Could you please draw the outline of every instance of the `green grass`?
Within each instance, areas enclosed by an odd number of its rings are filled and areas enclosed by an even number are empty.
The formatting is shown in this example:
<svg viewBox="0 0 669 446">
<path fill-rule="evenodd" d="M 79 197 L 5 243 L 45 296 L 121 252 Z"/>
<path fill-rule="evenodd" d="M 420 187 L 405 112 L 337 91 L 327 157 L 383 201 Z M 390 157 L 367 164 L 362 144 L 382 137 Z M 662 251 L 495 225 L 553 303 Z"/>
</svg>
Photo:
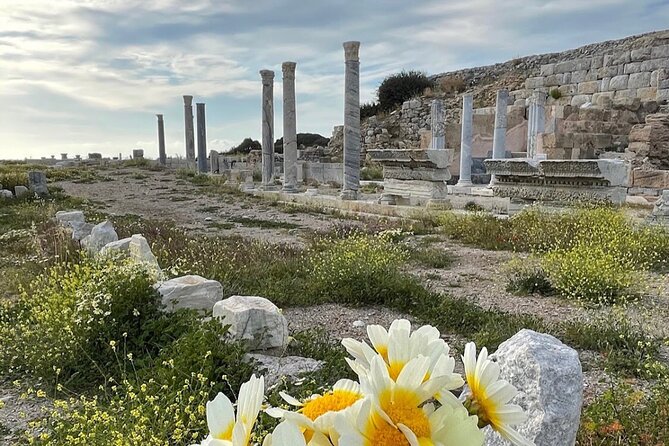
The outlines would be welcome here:
<svg viewBox="0 0 669 446">
<path fill-rule="evenodd" d="M 280 221 L 259 219 L 255 218 L 243 217 L 231 217 L 227 219 L 231 222 L 242 224 L 242 226 L 251 227 L 255 227 L 265 229 L 296 229 L 301 227 L 299 225 L 292 223 Z"/>
</svg>

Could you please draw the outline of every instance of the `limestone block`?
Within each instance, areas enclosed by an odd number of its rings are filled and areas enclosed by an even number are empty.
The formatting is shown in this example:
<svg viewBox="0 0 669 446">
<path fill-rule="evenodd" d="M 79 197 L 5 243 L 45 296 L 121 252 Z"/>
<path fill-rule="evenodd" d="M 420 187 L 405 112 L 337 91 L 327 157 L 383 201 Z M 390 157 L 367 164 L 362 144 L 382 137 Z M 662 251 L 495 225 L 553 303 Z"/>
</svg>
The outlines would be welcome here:
<svg viewBox="0 0 669 446">
<path fill-rule="evenodd" d="M 14 189 L 14 193 L 17 198 L 20 198 L 25 196 L 29 194 L 29 189 L 26 187 L 22 185 L 16 185 Z"/>
<path fill-rule="evenodd" d="M 594 56 L 590 58 L 591 60 L 591 68 L 592 70 L 596 70 L 602 67 L 603 67 L 603 60 L 604 56 Z"/>
<path fill-rule="evenodd" d="M 603 92 L 608 92 L 610 89 L 610 82 L 611 78 L 609 77 L 604 77 L 601 81 L 600 87 L 600 91 Z"/>
<path fill-rule="evenodd" d="M 637 90 L 635 89 L 621 89 L 615 91 L 614 98 L 615 99 L 623 98 L 624 99 L 633 99 L 637 97 Z"/>
<path fill-rule="evenodd" d="M 540 75 L 543 76 L 549 76 L 554 74 L 555 64 L 544 64 L 546 65 L 541 65 L 540 70 Z"/>
<path fill-rule="evenodd" d="M 651 59 L 662 58 L 669 58 L 669 44 L 665 45 L 659 46 L 651 48 Z"/>
<path fill-rule="evenodd" d="M 624 69 L 623 73 L 626 74 L 638 73 L 642 71 L 641 66 L 641 62 L 632 62 L 624 65 Z"/>
<path fill-rule="evenodd" d="M 113 252 L 125 252 L 128 256 L 136 261 L 144 264 L 153 271 L 160 272 L 160 268 L 156 259 L 146 239 L 141 234 L 135 234 L 131 237 L 119 240 L 107 244 L 99 251 L 102 255 Z"/>
<path fill-rule="evenodd" d="M 667 70 L 663 69 L 657 69 L 659 70 L 654 70 L 651 74 L 651 82 L 650 86 L 653 87 L 660 87 L 661 83 L 666 79 L 667 74 Z"/>
<path fill-rule="evenodd" d="M 568 84 L 566 85 L 562 85 L 556 89 L 560 92 L 562 96 L 572 96 L 578 93 L 578 86 L 575 84 Z"/>
<path fill-rule="evenodd" d="M 28 172 L 29 184 L 29 189 L 38 195 L 43 196 L 48 195 L 48 191 L 46 173 L 39 171 L 32 171 Z"/>
<path fill-rule="evenodd" d="M 214 280 L 209 280 L 197 275 L 188 275 L 157 283 L 156 287 L 161 296 L 162 303 L 168 311 L 174 311 L 178 309 L 191 309 L 203 312 L 207 312 L 211 311 L 215 304 L 223 299 L 223 292 L 222 285 L 218 282 Z"/>
<path fill-rule="evenodd" d="M 85 217 L 83 211 L 75 210 L 70 211 L 60 211 L 56 212 L 55 217 L 56 221 L 61 225 L 71 227 L 73 222 L 81 223 L 85 222 Z"/>
<path fill-rule="evenodd" d="M 108 220 L 94 226 L 91 230 L 90 234 L 82 239 L 82 245 L 90 252 L 96 254 L 108 243 L 118 240 L 118 236 L 111 222 Z"/>
<path fill-rule="evenodd" d="M 14 197 L 13 193 L 9 190 L 3 189 L 1 190 L 0 191 L 0 198 L 11 199 Z"/>
<path fill-rule="evenodd" d="M 579 107 L 587 103 L 592 101 L 592 96 L 590 95 L 584 95 L 580 94 L 573 97 L 571 101 L 571 106 L 575 107 Z"/>
<path fill-rule="evenodd" d="M 129 248 L 131 237 L 126 238 L 111 242 L 107 244 L 100 250 L 100 254 L 103 255 L 110 254 L 116 252 L 127 252 Z"/>
<path fill-rule="evenodd" d="M 631 50 L 630 55 L 631 61 L 636 62 L 644 61 L 650 59 L 651 55 L 651 47 L 644 47 L 646 48 L 635 49 Z"/>
<path fill-rule="evenodd" d="M 563 61 L 555 64 L 554 73 L 564 73 L 571 72 L 577 69 L 574 61 Z"/>
<path fill-rule="evenodd" d="M 564 74 L 551 74 L 553 75 L 549 75 L 544 78 L 544 86 L 549 87 L 558 86 L 563 84 L 567 82 L 564 81 Z"/>
<path fill-rule="evenodd" d="M 617 75 L 618 75 L 618 67 L 616 66 L 604 66 L 606 67 L 602 67 L 597 70 L 597 74 L 598 78 L 613 77 Z"/>
<path fill-rule="evenodd" d="M 543 77 L 531 77 L 525 80 L 525 88 L 530 89 L 532 89 L 544 86 L 544 82 L 545 78 Z"/>
<path fill-rule="evenodd" d="M 263 297 L 251 296 L 233 296 L 216 303 L 213 308 L 213 317 L 220 319 L 222 325 L 230 325 L 230 333 L 234 339 L 248 342 L 252 350 L 262 350 L 270 348 L 285 348 L 288 341 L 288 330 L 287 321 L 279 309 L 271 302 Z"/>
<path fill-rule="evenodd" d="M 669 67 L 669 58 L 663 58 L 659 59 L 652 59 L 641 63 L 641 71 L 653 71 L 655 70 Z"/>
<path fill-rule="evenodd" d="M 632 186 L 642 188 L 669 189 L 669 170 L 660 170 L 636 168 L 632 173 Z"/>
<path fill-rule="evenodd" d="M 643 88 L 639 88 L 637 91 L 637 97 L 643 101 L 653 101 L 656 99 L 657 95 L 657 88 L 655 87 L 647 87 Z"/>
<path fill-rule="evenodd" d="M 623 90 L 628 88 L 627 85 L 628 85 L 629 75 L 619 75 L 612 77 L 609 85 L 609 89 L 612 90 Z"/>
<path fill-rule="evenodd" d="M 246 361 L 253 361 L 263 373 L 262 373 L 265 378 L 265 384 L 268 389 L 280 383 L 285 379 L 289 382 L 294 382 L 301 378 L 304 374 L 315 372 L 322 368 L 325 362 L 309 358 L 294 356 L 279 357 L 257 353 L 250 353 L 243 356 Z"/>
<path fill-rule="evenodd" d="M 579 71 L 575 71 L 571 72 L 570 81 L 572 83 L 576 84 L 587 81 L 586 80 L 586 79 L 588 72 L 585 70 L 581 70 Z"/>
<path fill-rule="evenodd" d="M 662 89 L 658 89 L 656 99 L 658 101 L 669 101 L 669 88 L 666 88 Z"/>
<path fill-rule="evenodd" d="M 627 85 L 629 89 L 636 88 L 650 87 L 651 73 L 649 72 L 643 72 L 639 73 L 630 74 Z"/>
<path fill-rule="evenodd" d="M 524 408 L 528 416 L 528 420 L 516 428 L 522 435 L 537 446 L 571 446 L 575 444 L 583 401 L 583 374 L 577 351 L 567 346 L 552 336 L 524 329 L 500 345 L 497 351 L 491 356 L 500 367 L 500 378 L 511 382 L 520 392 L 512 401 Z M 509 444 L 488 429 L 486 446 L 504 446 Z"/>
<path fill-rule="evenodd" d="M 582 82 L 578 84 L 578 94 L 584 94 L 588 95 L 596 93 L 600 91 L 600 81 L 589 81 L 587 82 Z"/>
<path fill-rule="evenodd" d="M 604 56 L 604 66 L 622 65 L 631 62 L 631 55 L 629 50 L 623 50 L 621 51 L 617 51 L 612 54 Z"/>
<path fill-rule="evenodd" d="M 614 96 L 614 92 L 602 92 L 593 94 L 592 101 L 597 107 L 607 108 L 611 107 L 613 98 Z"/>
</svg>

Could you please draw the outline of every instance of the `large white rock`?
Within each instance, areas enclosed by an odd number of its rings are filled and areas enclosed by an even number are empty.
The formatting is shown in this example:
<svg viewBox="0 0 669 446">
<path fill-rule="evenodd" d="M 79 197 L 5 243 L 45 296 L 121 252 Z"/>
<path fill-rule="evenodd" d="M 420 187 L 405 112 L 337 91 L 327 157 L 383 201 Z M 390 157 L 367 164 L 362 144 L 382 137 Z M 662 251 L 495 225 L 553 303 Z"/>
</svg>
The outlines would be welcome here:
<svg viewBox="0 0 669 446">
<path fill-rule="evenodd" d="M 15 197 L 20 198 L 29 194 L 30 193 L 29 189 L 25 186 L 21 185 L 17 185 L 14 189 Z"/>
<path fill-rule="evenodd" d="M 163 305 L 170 311 L 181 309 L 191 309 L 198 310 L 203 312 L 210 311 L 216 302 L 220 301 L 223 297 L 223 292 L 222 285 L 218 282 L 214 280 L 209 280 L 197 275 L 188 275 L 165 281 L 157 284 L 157 289 L 161 296 Z"/>
<path fill-rule="evenodd" d="M 118 236 L 111 222 L 108 220 L 94 226 L 93 227 L 89 235 L 82 239 L 82 244 L 91 254 L 97 254 L 107 244 L 118 240 Z"/>
<path fill-rule="evenodd" d="M 10 199 L 14 197 L 11 191 L 10 190 L 6 190 L 2 189 L 4 190 L 0 190 L 0 198 L 3 198 Z"/>
<path fill-rule="evenodd" d="M 265 383 L 267 388 L 271 387 L 285 379 L 290 382 L 295 382 L 304 374 L 318 371 L 324 364 L 324 362 L 310 358 L 295 356 L 278 357 L 257 353 L 249 353 L 244 356 L 245 359 L 254 361 L 262 372 L 265 377 Z"/>
<path fill-rule="evenodd" d="M 156 258 L 152 252 L 147 240 L 140 234 L 134 234 L 133 236 L 112 242 L 108 243 L 100 250 L 100 254 L 104 255 L 115 252 L 124 252 L 131 258 L 137 261 L 145 264 L 152 269 L 160 272 L 160 268 Z"/>
<path fill-rule="evenodd" d="M 516 428 L 520 433 L 537 446 L 574 446 L 576 439 L 583 400 L 583 375 L 578 353 L 552 336 L 524 329 L 500 345 L 498 350 L 491 357 L 500 365 L 501 373 L 500 377 L 514 385 L 521 392 L 512 401 L 525 409 L 529 416 L 528 420 Z M 488 429 L 485 445 L 490 446 L 506 446 L 511 444 Z"/>
<path fill-rule="evenodd" d="M 126 238 L 111 242 L 107 244 L 100 250 L 100 254 L 103 255 L 109 254 L 117 252 L 128 252 L 130 244 L 131 237 Z"/>
<path fill-rule="evenodd" d="M 72 231 L 72 238 L 76 241 L 80 241 L 89 235 L 90 235 L 94 225 L 86 222 L 83 211 L 77 210 L 73 210 L 69 211 L 58 211 L 55 216 L 56 221 L 62 226 L 68 228 Z"/>
<path fill-rule="evenodd" d="M 285 348 L 288 342 L 288 330 L 287 321 L 277 306 L 267 299 L 255 296 L 231 296 L 231 297 L 216 303 L 213 308 L 213 316 L 220 319 L 223 325 L 230 325 L 230 333 L 234 339 L 247 342 L 252 350 L 263 350 L 273 348 Z"/>
</svg>

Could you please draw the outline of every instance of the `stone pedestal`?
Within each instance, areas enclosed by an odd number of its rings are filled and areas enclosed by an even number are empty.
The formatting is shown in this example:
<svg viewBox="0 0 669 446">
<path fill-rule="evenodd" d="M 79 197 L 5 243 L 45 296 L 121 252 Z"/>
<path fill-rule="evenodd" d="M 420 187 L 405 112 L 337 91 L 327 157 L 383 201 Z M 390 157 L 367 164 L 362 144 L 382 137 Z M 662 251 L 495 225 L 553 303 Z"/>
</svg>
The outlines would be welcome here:
<svg viewBox="0 0 669 446">
<path fill-rule="evenodd" d="M 283 191 L 289 193 L 293 193 L 297 192 L 297 147 L 296 124 L 295 76 L 296 62 L 285 62 L 282 64 L 283 80 L 283 144 L 284 166 L 284 178 Z"/>
<path fill-rule="evenodd" d="M 457 186 L 471 186 L 472 184 L 471 178 L 472 160 L 472 150 L 473 114 L 473 96 L 471 93 L 463 94 L 463 106 L 461 120 L 461 141 L 460 164 L 460 174 Z"/>
<path fill-rule="evenodd" d="M 199 173 L 207 173 L 207 151 L 205 110 L 205 103 L 196 103 L 197 119 L 197 139 L 198 149 L 197 164 Z"/>
<path fill-rule="evenodd" d="M 41 171 L 28 171 L 29 188 L 32 192 L 40 196 L 45 196 L 49 194 L 47 185 L 47 181 L 46 174 Z"/>
<path fill-rule="evenodd" d="M 185 132 L 186 159 L 192 164 L 195 160 L 195 144 L 194 131 L 193 114 L 192 101 L 193 97 L 189 95 L 183 95 L 184 103 Z"/>
<path fill-rule="evenodd" d="M 273 88 L 274 72 L 270 70 L 261 70 L 260 73 L 262 81 L 262 189 L 268 189 L 273 186 L 274 176 L 274 122 L 273 99 Z"/>
<path fill-rule="evenodd" d="M 345 200 L 356 200 L 358 194 L 360 174 L 360 152 L 361 148 L 360 133 L 359 60 L 359 53 L 360 41 L 349 41 L 343 43 L 345 55 L 345 90 L 343 154 L 344 162 L 344 178 L 341 198 Z"/>
<path fill-rule="evenodd" d="M 493 137 L 493 144 L 492 153 L 493 159 L 501 159 L 505 158 L 506 150 L 507 109 L 509 95 L 508 90 L 503 89 L 498 91 L 497 92 L 496 99 L 495 122 Z M 494 185 L 496 178 L 492 174 L 491 179 L 490 186 Z"/>
<path fill-rule="evenodd" d="M 210 165 L 210 173 L 215 174 L 221 173 L 220 171 L 219 154 L 217 151 L 213 150 L 212 149 L 209 153 Z"/>
<path fill-rule="evenodd" d="M 431 102 L 431 129 L 432 135 L 430 148 L 440 150 L 445 149 L 445 129 L 444 106 L 443 100 L 436 99 Z"/>
<path fill-rule="evenodd" d="M 384 180 L 384 193 L 380 201 L 385 204 L 414 205 L 425 205 L 443 207 L 448 207 L 448 194 L 446 182 L 451 177 L 449 169 L 453 156 L 453 150 L 439 149 L 430 149 L 426 150 L 369 150 L 368 154 L 372 160 L 383 166 Z"/>
<path fill-rule="evenodd" d="M 163 114 L 157 114 L 158 126 L 158 135 L 159 157 L 159 161 L 160 165 L 166 165 L 166 153 L 165 146 L 164 127 Z"/>
</svg>

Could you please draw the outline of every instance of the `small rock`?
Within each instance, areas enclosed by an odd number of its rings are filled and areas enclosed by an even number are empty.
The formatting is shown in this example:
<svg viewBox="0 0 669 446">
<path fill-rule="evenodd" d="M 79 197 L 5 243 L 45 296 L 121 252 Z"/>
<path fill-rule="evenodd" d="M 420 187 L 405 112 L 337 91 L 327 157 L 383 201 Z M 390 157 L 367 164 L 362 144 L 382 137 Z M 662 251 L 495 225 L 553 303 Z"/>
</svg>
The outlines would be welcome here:
<svg viewBox="0 0 669 446">
<path fill-rule="evenodd" d="M 29 189 L 25 186 L 21 185 L 17 185 L 14 189 L 15 197 L 20 198 L 29 194 Z"/>
<path fill-rule="evenodd" d="M 10 190 L 8 190 L 2 189 L 4 190 L 0 190 L 0 198 L 4 198 L 9 199 L 13 198 L 14 196 Z"/>
<path fill-rule="evenodd" d="M 231 297 L 216 303 L 213 309 L 213 316 L 220 319 L 222 325 L 230 325 L 230 333 L 234 339 L 248 342 L 251 350 L 264 350 L 272 348 L 286 348 L 288 341 L 288 328 L 286 319 L 277 306 L 267 299 L 255 296 L 231 296 Z"/>
<path fill-rule="evenodd" d="M 281 382 L 284 376 L 289 382 L 294 382 L 300 378 L 303 374 L 315 372 L 321 368 L 325 362 L 309 358 L 296 356 L 278 357 L 255 353 L 251 353 L 244 356 L 245 359 L 255 361 L 260 369 L 264 369 L 265 382 L 267 389 Z"/>
<path fill-rule="evenodd" d="M 184 308 L 187 309 L 194 309 L 202 312 L 206 312 L 211 310 L 215 303 L 220 301 L 223 297 L 223 292 L 222 285 L 218 282 L 214 280 L 209 280 L 197 275 L 189 275 L 176 278 L 156 284 L 158 291 L 161 296 L 163 305 L 170 311 Z"/>
<path fill-rule="evenodd" d="M 580 421 L 581 408 L 583 403 L 583 375 L 578 353 L 552 336 L 524 329 L 500 345 L 498 350 L 490 357 L 499 364 L 501 371 L 500 378 L 509 381 L 521 392 L 511 401 L 524 408 L 529 417 L 525 423 L 516 427 L 518 432 L 537 446 L 574 446 Z M 485 445 L 490 446 L 504 446 L 509 444 L 495 433 L 488 430 Z"/>
<path fill-rule="evenodd" d="M 353 327 L 359 328 L 362 327 L 363 327 L 367 324 L 361 320 L 357 320 L 352 323 Z"/>
<path fill-rule="evenodd" d="M 97 254 L 106 245 L 111 242 L 118 240 L 118 236 L 111 222 L 107 220 L 93 227 L 89 235 L 82 239 L 82 244 L 90 253 Z"/>
<path fill-rule="evenodd" d="M 203 220 L 208 222 L 213 220 L 212 217 L 207 217 Z"/>
</svg>

